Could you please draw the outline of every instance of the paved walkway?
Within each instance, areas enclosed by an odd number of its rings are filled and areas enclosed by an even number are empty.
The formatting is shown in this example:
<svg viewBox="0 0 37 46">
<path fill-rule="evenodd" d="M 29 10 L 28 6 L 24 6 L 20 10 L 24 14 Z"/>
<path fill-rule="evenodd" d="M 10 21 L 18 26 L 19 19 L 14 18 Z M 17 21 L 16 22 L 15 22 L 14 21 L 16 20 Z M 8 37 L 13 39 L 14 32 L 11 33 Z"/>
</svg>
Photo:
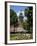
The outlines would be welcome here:
<svg viewBox="0 0 37 46">
<path fill-rule="evenodd" d="M 25 30 L 21 27 L 20 26 L 15 28 L 15 32 L 27 32 L 27 30 Z M 14 27 L 12 26 L 11 25 L 10 32 L 14 32 Z"/>
<path fill-rule="evenodd" d="M 24 30 L 21 24 L 21 22 L 19 22 L 19 26 L 17 27 L 15 27 L 15 33 L 16 32 L 27 32 L 27 30 Z M 10 31 L 13 32 L 14 32 L 14 27 L 12 26 L 11 25 Z"/>
</svg>

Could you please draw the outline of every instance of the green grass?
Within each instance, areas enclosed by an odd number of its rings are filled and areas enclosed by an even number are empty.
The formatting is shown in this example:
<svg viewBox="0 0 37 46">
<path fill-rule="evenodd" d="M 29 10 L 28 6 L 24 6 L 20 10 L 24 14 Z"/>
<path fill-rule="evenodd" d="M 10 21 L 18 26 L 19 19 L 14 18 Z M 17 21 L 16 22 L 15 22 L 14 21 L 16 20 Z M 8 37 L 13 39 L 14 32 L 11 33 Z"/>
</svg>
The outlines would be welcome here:
<svg viewBox="0 0 37 46">
<path fill-rule="evenodd" d="M 10 40 L 27 40 L 32 39 L 32 34 L 23 34 L 17 33 L 19 34 L 10 34 Z"/>
</svg>

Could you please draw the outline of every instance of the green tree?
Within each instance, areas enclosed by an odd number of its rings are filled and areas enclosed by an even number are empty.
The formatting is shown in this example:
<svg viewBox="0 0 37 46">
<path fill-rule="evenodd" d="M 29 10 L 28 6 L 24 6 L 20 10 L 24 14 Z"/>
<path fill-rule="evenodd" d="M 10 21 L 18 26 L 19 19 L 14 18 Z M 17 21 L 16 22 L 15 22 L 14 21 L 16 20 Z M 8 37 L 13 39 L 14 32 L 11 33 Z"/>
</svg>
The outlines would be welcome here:
<svg viewBox="0 0 37 46">
<path fill-rule="evenodd" d="M 25 9 L 25 16 L 27 17 L 27 21 L 28 25 L 27 30 L 30 32 L 32 32 L 32 28 L 33 22 L 33 15 L 32 17 L 33 13 L 33 8 L 31 7 L 27 7 L 29 8 Z"/>
<path fill-rule="evenodd" d="M 16 27 L 18 22 L 18 18 L 16 12 L 11 9 L 10 10 L 10 25 L 14 25 L 14 33 L 15 31 L 15 27 Z"/>
</svg>

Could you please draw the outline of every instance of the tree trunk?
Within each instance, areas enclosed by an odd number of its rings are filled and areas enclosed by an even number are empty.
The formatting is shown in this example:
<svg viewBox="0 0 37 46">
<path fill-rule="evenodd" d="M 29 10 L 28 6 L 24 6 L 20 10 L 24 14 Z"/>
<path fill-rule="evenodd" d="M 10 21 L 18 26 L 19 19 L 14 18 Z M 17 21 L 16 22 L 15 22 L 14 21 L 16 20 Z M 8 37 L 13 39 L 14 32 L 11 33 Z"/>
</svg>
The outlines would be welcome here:
<svg viewBox="0 0 37 46">
<path fill-rule="evenodd" d="M 15 31 L 15 23 L 14 25 L 14 33 Z"/>
</svg>

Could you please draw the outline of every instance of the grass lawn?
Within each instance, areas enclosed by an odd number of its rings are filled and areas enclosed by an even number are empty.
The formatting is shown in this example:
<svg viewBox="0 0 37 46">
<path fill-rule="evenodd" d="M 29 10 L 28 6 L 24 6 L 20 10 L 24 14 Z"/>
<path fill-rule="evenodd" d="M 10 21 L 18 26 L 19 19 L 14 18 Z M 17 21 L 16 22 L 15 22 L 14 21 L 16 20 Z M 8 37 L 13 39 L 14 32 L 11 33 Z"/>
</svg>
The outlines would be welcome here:
<svg viewBox="0 0 37 46">
<path fill-rule="evenodd" d="M 27 40 L 32 39 L 32 34 L 26 34 L 28 33 L 25 34 L 21 33 L 18 33 L 14 34 L 10 34 L 10 40 Z"/>
</svg>

